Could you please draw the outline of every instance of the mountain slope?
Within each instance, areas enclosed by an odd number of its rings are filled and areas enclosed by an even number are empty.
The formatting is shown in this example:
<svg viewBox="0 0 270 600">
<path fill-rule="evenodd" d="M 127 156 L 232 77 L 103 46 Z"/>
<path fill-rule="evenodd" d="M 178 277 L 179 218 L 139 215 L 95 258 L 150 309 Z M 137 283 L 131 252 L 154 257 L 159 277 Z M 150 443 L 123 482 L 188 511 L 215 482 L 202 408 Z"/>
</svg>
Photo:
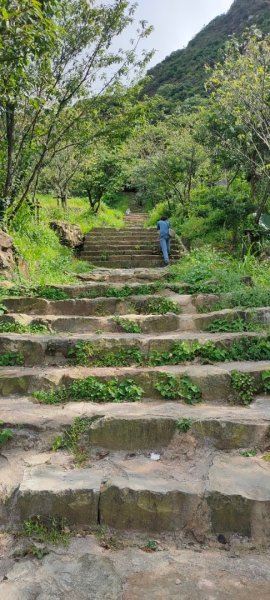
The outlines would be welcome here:
<svg viewBox="0 0 270 600">
<path fill-rule="evenodd" d="M 174 52 L 163 61 L 147 72 L 152 78 L 146 89 L 147 94 L 158 93 L 175 100 L 182 100 L 191 96 L 204 94 L 205 64 L 213 64 L 217 59 L 221 49 L 230 35 L 239 35 L 248 27 L 255 25 L 265 32 L 270 32 L 270 0 L 235 0 L 227 13 L 217 17 L 213 20 L 195 36 L 185 49 Z"/>
</svg>

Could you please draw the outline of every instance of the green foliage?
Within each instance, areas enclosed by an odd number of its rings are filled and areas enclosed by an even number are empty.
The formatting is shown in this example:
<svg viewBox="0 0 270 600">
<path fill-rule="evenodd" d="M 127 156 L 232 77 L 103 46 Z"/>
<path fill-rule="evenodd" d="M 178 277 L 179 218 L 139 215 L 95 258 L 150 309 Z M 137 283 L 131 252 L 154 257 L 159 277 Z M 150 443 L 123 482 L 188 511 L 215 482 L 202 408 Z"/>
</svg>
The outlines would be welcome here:
<svg viewBox="0 0 270 600">
<path fill-rule="evenodd" d="M 238 291 L 234 292 L 226 297 L 224 297 L 214 304 L 212 308 L 214 310 L 222 310 L 226 308 L 233 308 L 237 307 L 242 308 L 253 308 L 266 307 L 270 306 L 270 290 L 256 287 L 249 289 L 245 289 Z"/>
<path fill-rule="evenodd" d="M 244 332 L 253 331 L 259 327 L 258 324 L 251 321 L 246 321 L 240 318 L 232 320 L 233 319 L 216 319 L 210 323 L 206 330 L 212 333 L 225 332 Z"/>
<path fill-rule="evenodd" d="M 113 319 L 116 324 L 121 328 L 121 330 L 126 332 L 127 333 L 138 333 L 138 334 L 142 333 L 142 330 L 139 324 L 135 321 L 130 320 L 125 318 L 118 317 L 114 317 Z"/>
<path fill-rule="evenodd" d="M 184 418 L 177 420 L 176 425 L 177 429 L 181 432 L 184 433 L 188 432 L 191 429 L 192 425 L 192 420 L 190 419 Z"/>
<path fill-rule="evenodd" d="M 267 370 L 263 372 L 262 375 L 263 391 L 267 394 L 269 394 L 270 392 L 270 371 L 268 370 Z"/>
<path fill-rule="evenodd" d="M 0 304 L 0 316 L 1 316 L 7 312 L 7 309 L 5 305 L 1 303 Z"/>
<path fill-rule="evenodd" d="M 37 324 L 24 325 L 18 322 L 1 322 L 0 320 L 0 333 L 17 333 L 22 334 L 26 333 L 37 334 L 45 334 L 43 335 L 50 333 L 49 329 L 44 325 L 36 323 Z"/>
<path fill-rule="evenodd" d="M 180 306 L 175 302 L 168 298 L 151 298 L 147 303 L 142 305 L 138 309 L 137 307 L 138 312 L 145 314 L 165 314 L 171 312 L 175 314 L 180 314 Z"/>
<path fill-rule="evenodd" d="M 250 450 L 242 451 L 241 454 L 240 452 L 241 456 L 249 458 L 250 457 L 255 457 L 257 455 L 257 451 L 254 449 L 255 450 Z"/>
<path fill-rule="evenodd" d="M 116 377 L 105 382 L 101 382 L 95 377 L 92 376 L 87 378 L 73 381 L 69 386 L 63 386 L 47 391 L 37 391 L 32 395 L 40 402 L 46 404 L 59 404 L 71 401 L 85 401 L 98 403 L 111 402 L 117 403 L 128 402 L 135 402 L 140 401 L 144 390 L 131 379 L 126 379 L 120 382 Z"/>
<path fill-rule="evenodd" d="M 158 381 L 155 385 L 155 389 L 159 392 L 162 397 L 169 400 L 176 400 L 174 399 L 183 400 L 187 404 L 192 405 L 201 402 L 202 398 L 201 390 L 197 385 L 192 382 L 190 378 L 186 376 L 179 379 L 171 375 L 165 374 L 160 374 Z"/>
<path fill-rule="evenodd" d="M 0 367 L 9 366 L 19 366 L 24 364 L 24 358 L 21 353 L 15 352 L 7 352 L 9 353 L 0 354 Z"/>
<path fill-rule="evenodd" d="M 11 439 L 13 438 L 13 434 L 12 430 L 8 429 L 3 427 L 3 423 L 4 422 L 0 421 L 0 448 L 4 445 Z"/>
<path fill-rule="evenodd" d="M 82 465 L 87 459 L 89 455 L 85 444 L 82 439 L 84 435 L 89 431 L 93 420 L 85 417 L 77 417 L 69 428 L 65 430 L 64 434 L 57 437 L 54 441 L 52 445 L 52 450 L 57 451 L 61 449 L 68 449 L 73 453 L 75 461 L 78 465 Z"/>
<path fill-rule="evenodd" d="M 68 294 L 66 294 L 63 290 L 56 288 L 45 286 L 41 286 L 37 288 L 36 287 L 35 294 L 38 297 L 50 300 L 57 300 L 55 301 L 68 299 Z"/>
<path fill-rule="evenodd" d="M 58 517 L 43 517 L 38 515 L 24 521 L 23 526 L 24 534 L 29 537 L 33 537 L 39 541 L 53 544 L 58 545 L 62 545 L 67 546 L 69 539 L 69 533 L 67 529 L 66 521 Z"/>
<path fill-rule="evenodd" d="M 94 344 L 90 342 L 78 342 L 69 352 L 69 358 L 73 364 L 87 366 L 91 365 L 96 366 L 116 367 L 117 366 L 127 366 L 135 364 L 143 364 L 144 356 L 140 349 L 135 346 L 133 347 L 124 347 L 112 350 L 100 349 L 96 349 Z"/>
<path fill-rule="evenodd" d="M 231 374 L 231 386 L 234 393 L 234 402 L 241 405 L 248 406 L 254 401 L 255 395 L 258 390 L 254 377 L 248 374 L 237 371 L 233 371 Z"/>
<path fill-rule="evenodd" d="M 148 541 L 145 547 L 146 549 L 152 551 L 152 552 L 156 552 L 158 548 L 158 543 L 154 540 L 148 540 Z"/>
<path fill-rule="evenodd" d="M 154 366 L 167 364 L 176 365 L 184 362 L 199 361 L 205 364 L 228 361 L 247 360 L 270 360 L 270 342 L 268 338 L 244 337 L 232 341 L 229 347 L 225 347 L 210 341 L 205 343 L 195 342 L 190 343 L 186 342 L 178 342 L 172 346 L 171 350 L 164 352 L 152 351 L 149 356 L 149 365 Z"/>
</svg>

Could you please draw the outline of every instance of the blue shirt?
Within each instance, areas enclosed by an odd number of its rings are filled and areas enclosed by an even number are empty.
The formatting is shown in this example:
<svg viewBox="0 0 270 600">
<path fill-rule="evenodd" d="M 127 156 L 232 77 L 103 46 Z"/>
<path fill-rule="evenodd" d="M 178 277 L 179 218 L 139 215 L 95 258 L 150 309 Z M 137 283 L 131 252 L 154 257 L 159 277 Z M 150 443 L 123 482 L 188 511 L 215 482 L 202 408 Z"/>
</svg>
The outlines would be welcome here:
<svg viewBox="0 0 270 600">
<path fill-rule="evenodd" d="M 168 220 L 164 221 L 165 220 L 160 220 L 157 224 L 157 228 L 160 232 L 160 238 L 169 238 L 169 234 L 170 224 Z"/>
</svg>

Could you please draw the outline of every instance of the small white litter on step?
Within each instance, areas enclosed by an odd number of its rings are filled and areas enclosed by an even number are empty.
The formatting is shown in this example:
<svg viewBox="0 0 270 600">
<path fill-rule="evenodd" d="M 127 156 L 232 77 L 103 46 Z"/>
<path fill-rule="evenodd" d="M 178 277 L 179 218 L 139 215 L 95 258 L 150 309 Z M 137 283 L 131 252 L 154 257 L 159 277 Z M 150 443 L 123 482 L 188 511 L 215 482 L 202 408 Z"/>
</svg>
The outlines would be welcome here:
<svg viewBox="0 0 270 600">
<path fill-rule="evenodd" d="M 151 459 L 151 460 L 155 461 L 159 461 L 160 459 L 160 454 L 155 453 L 151 453 L 150 457 Z"/>
</svg>

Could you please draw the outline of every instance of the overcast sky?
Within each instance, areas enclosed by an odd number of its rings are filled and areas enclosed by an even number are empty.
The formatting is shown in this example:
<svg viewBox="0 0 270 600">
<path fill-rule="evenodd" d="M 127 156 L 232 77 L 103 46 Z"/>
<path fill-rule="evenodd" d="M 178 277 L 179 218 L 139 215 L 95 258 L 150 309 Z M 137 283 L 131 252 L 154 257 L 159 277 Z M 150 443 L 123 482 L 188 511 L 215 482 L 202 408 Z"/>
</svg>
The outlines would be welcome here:
<svg viewBox="0 0 270 600">
<path fill-rule="evenodd" d="M 215 17 L 220 14 L 227 12 L 234 0 L 137 0 L 138 4 L 137 18 L 146 20 L 154 26 L 155 30 L 149 39 L 143 43 L 144 48 L 150 49 L 154 48 L 156 53 L 150 65 L 151 66 L 159 62 L 172 52 L 185 46 L 203 26 L 207 24 Z"/>
</svg>

